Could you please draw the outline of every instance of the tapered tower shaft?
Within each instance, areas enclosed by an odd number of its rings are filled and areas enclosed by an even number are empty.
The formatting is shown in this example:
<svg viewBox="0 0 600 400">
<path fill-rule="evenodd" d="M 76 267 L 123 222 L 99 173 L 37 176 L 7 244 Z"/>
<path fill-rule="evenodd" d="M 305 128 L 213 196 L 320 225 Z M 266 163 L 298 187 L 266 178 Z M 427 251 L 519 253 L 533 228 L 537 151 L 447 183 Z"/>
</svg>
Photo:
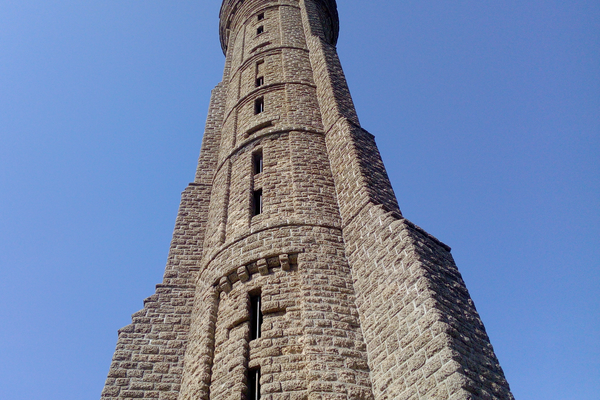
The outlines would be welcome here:
<svg viewBox="0 0 600 400">
<path fill-rule="evenodd" d="M 224 0 L 220 15 L 220 39 L 226 57 L 223 81 L 214 88 L 195 181 L 184 192 L 163 283 L 133 318 L 133 324 L 121 330 L 103 399 L 154 398 L 179 400 L 272 399 L 513 399 L 482 324 L 452 258 L 448 247 L 403 218 L 372 135 L 360 126 L 335 48 L 339 26 L 335 0 Z"/>
</svg>

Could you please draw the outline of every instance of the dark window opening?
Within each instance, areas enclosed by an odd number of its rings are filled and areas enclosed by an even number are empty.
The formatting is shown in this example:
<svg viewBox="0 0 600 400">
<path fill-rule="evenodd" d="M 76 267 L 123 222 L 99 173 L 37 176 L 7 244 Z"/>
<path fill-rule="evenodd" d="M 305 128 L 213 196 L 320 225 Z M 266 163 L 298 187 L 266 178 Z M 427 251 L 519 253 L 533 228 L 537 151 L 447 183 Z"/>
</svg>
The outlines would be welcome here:
<svg viewBox="0 0 600 400">
<path fill-rule="evenodd" d="M 265 98 L 261 97 L 257 99 L 256 99 L 254 104 L 255 110 L 255 114 L 258 114 L 264 112 L 264 99 Z"/>
<path fill-rule="evenodd" d="M 248 371 L 248 397 L 247 395 L 248 400 L 260 400 L 260 369 L 256 369 L 252 369 Z"/>
<path fill-rule="evenodd" d="M 261 327 L 263 316 L 261 309 L 261 295 L 260 294 L 256 295 L 250 295 L 250 302 L 251 306 L 250 311 L 250 340 L 254 340 L 261 337 Z"/>
<path fill-rule="evenodd" d="M 258 215 L 262 213 L 263 209 L 263 198 L 262 189 L 258 189 L 260 190 L 255 190 L 253 194 L 253 215 Z"/>
<path fill-rule="evenodd" d="M 258 13 L 257 19 L 258 17 L 258 21 L 264 20 L 265 16 L 265 14 L 264 13 L 260 13 L 259 15 Z"/>
<path fill-rule="evenodd" d="M 262 25 L 258 27 L 257 30 L 257 35 L 259 35 L 263 33 L 264 31 L 264 25 L 263 27 Z"/>
<path fill-rule="evenodd" d="M 256 69 L 255 73 L 256 81 L 256 87 L 262 86 L 264 83 L 264 60 L 261 60 L 256 63 Z"/>
<path fill-rule="evenodd" d="M 259 151 L 253 154 L 253 170 L 255 175 L 259 174 L 263 172 L 263 156 L 262 151 Z"/>
</svg>

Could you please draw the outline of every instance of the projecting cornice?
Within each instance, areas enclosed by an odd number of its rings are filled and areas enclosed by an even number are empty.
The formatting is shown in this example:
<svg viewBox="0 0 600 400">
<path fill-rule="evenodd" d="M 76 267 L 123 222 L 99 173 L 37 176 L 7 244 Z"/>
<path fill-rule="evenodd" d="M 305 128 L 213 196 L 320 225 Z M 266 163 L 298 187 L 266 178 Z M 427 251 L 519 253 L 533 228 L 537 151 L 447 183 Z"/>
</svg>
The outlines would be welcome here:
<svg viewBox="0 0 600 400">
<path fill-rule="evenodd" d="M 220 22 L 219 26 L 220 40 L 224 54 L 226 54 L 229 34 L 230 29 L 236 15 L 236 13 L 245 2 L 248 3 L 254 0 L 224 0 L 220 12 Z M 323 23 L 328 26 L 327 29 L 331 34 L 327 41 L 336 46 L 339 32 L 339 18 L 337 10 L 337 5 L 335 0 L 305 0 L 308 1 L 314 1 L 319 7 L 322 13 Z M 274 1 L 272 5 L 278 5 Z"/>
</svg>

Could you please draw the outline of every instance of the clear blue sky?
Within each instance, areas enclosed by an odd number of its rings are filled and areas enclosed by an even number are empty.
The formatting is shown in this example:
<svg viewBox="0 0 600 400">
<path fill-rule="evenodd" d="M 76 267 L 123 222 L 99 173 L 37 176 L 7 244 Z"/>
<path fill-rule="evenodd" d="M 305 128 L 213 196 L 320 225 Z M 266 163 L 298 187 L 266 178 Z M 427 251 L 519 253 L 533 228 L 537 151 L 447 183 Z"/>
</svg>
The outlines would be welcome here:
<svg viewBox="0 0 600 400">
<path fill-rule="evenodd" d="M 375 134 L 404 215 L 450 245 L 517 400 L 598 400 L 600 388 L 600 2 L 591 0 L 423 1 L 339 0 L 341 31 L 338 49 L 363 127 Z M 161 280 L 181 191 L 193 179 L 211 88 L 220 80 L 224 59 L 219 46 L 217 28 L 220 0 L 0 0 L 0 400 L 98 400 L 115 346 L 118 332 Z"/>
</svg>

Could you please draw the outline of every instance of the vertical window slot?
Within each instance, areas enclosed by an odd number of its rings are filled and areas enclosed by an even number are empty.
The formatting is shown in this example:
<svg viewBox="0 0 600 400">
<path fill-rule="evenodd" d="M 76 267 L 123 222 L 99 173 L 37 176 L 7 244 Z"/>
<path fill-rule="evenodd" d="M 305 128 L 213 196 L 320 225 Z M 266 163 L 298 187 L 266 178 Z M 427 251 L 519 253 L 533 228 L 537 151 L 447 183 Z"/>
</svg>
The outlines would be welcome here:
<svg viewBox="0 0 600 400">
<path fill-rule="evenodd" d="M 261 98 L 257 98 L 254 103 L 254 107 L 255 115 L 264 112 L 264 97 L 259 97 Z"/>
<path fill-rule="evenodd" d="M 253 154 L 253 171 L 255 175 L 257 175 L 263 172 L 263 157 L 262 150 L 259 150 Z"/>
<path fill-rule="evenodd" d="M 264 20 L 265 16 L 265 14 L 263 13 L 259 13 L 257 17 L 258 21 Z"/>
<path fill-rule="evenodd" d="M 252 400 L 260 400 L 260 369 L 256 369 L 252 369 L 248 371 L 248 394 L 247 399 Z"/>
<path fill-rule="evenodd" d="M 256 295 L 251 295 L 250 298 L 251 309 L 250 310 L 250 340 L 254 340 L 261 337 L 261 327 L 263 316 L 261 309 L 261 295 L 260 294 Z"/>
<path fill-rule="evenodd" d="M 264 33 L 264 26 L 262 25 L 258 27 L 257 30 L 257 35 L 259 35 L 263 33 Z"/>
<path fill-rule="evenodd" d="M 262 213 L 263 211 L 263 196 L 262 189 L 258 189 L 260 190 L 255 190 L 253 193 L 253 215 L 258 215 Z"/>
<path fill-rule="evenodd" d="M 256 69 L 255 73 L 256 81 L 256 87 L 260 87 L 260 86 L 264 85 L 264 60 L 263 60 L 256 62 Z"/>
</svg>

